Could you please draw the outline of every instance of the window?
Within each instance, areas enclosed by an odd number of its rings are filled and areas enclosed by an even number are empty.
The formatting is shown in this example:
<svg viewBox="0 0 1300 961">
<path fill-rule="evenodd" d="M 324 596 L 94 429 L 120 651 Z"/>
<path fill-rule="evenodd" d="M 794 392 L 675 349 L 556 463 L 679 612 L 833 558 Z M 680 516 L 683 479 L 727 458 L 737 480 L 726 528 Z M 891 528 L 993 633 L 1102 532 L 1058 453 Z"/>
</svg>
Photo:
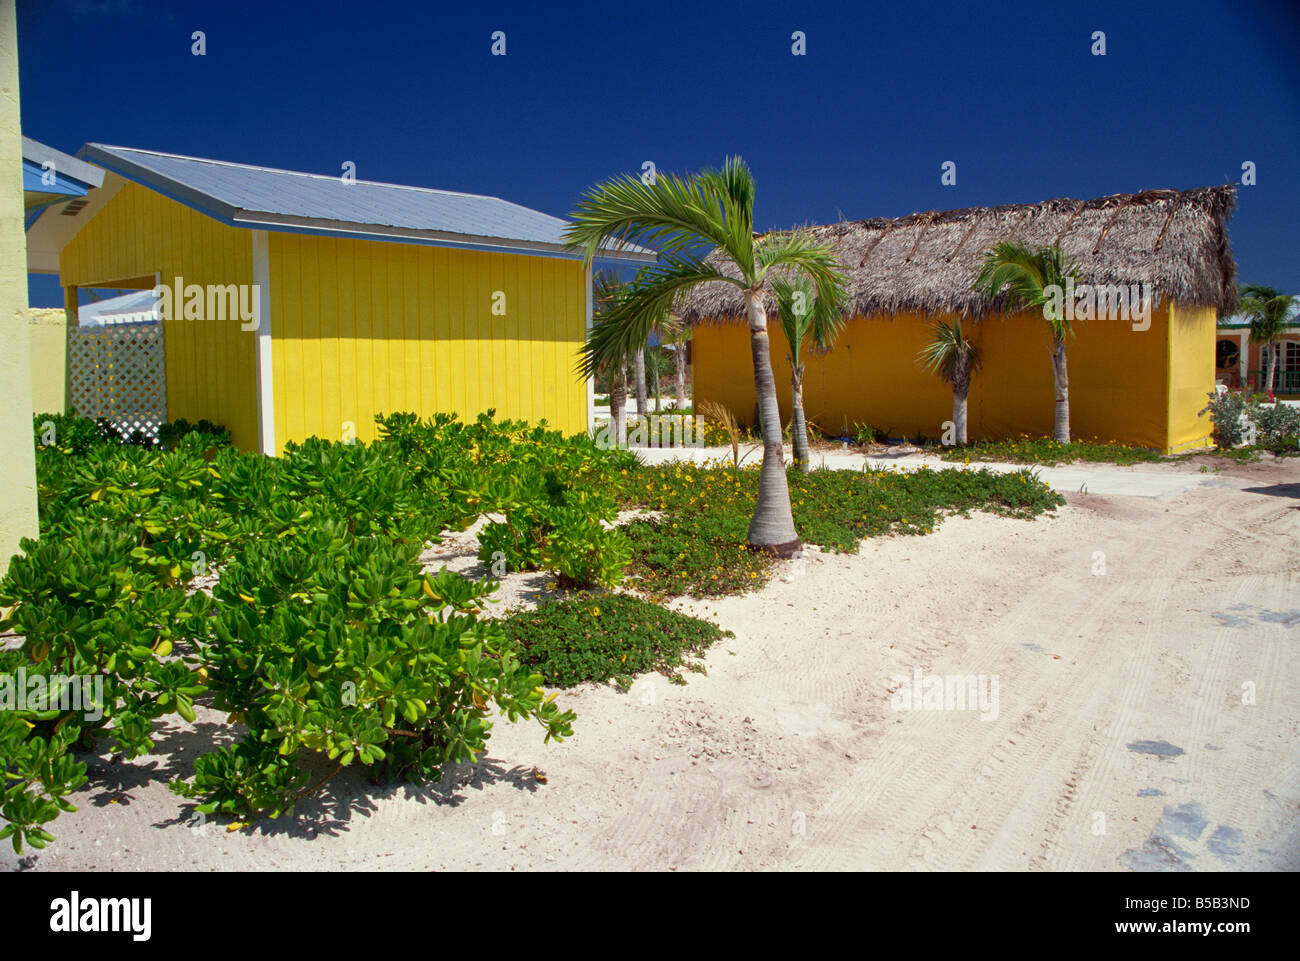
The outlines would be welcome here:
<svg viewBox="0 0 1300 961">
<path fill-rule="evenodd" d="M 1221 370 L 1236 367 L 1239 362 L 1240 352 L 1238 343 L 1234 340 L 1220 339 L 1216 345 L 1216 368 Z"/>
<path fill-rule="evenodd" d="M 1276 366 L 1279 371 L 1291 371 L 1300 370 L 1300 342 L 1292 341 L 1285 341 L 1261 348 L 1260 355 L 1261 364 L 1266 365 L 1271 355 L 1275 360 Z"/>
</svg>

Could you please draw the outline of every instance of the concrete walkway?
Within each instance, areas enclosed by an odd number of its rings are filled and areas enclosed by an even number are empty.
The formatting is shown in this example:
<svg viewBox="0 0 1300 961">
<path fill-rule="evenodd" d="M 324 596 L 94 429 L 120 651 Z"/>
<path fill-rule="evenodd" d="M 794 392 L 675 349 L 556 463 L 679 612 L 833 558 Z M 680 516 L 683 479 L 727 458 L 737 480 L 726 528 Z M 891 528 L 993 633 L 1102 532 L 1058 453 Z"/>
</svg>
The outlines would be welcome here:
<svg viewBox="0 0 1300 961">
<path fill-rule="evenodd" d="M 1237 490 L 1255 483 L 1208 473 L 1181 471 L 1170 465 L 1148 463 L 1131 466 L 1107 464 L 1078 463 L 1059 467 L 1028 466 L 1045 482 L 1057 491 L 1142 497 L 1164 501 L 1195 489 L 1214 488 Z M 906 472 L 926 467 L 936 470 L 947 468 L 968 469 L 986 469 L 998 472 L 1014 472 L 1024 469 L 1026 465 L 977 461 L 965 465 L 915 451 L 867 455 L 851 449 L 813 452 L 813 466 L 847 470 L 861 470 L 865 467 Z M 730 464 L 732 456 L 730 447 L 651 448 L 634 451 L 643 463 L 654 464 L 683 460 L 699 463 L 720 459 Z M 748 466 L 759 462 L 761 454 L 756 444 L 741 445 L 742 464 Z M 792 458 L 791 448 L 786 447 L 787 462 Z"/>
</svg>

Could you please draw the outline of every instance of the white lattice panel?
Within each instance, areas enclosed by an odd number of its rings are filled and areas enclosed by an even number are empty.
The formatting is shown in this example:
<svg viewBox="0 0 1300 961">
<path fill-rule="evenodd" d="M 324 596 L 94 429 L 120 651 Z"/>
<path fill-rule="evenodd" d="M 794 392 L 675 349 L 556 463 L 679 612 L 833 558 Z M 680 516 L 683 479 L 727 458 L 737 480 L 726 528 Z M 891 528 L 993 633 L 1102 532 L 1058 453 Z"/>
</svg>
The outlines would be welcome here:
<svg viewBox="0 0 1300 961">
<path fill-rule="evenodd" d="M 155 438 L 161 425 L 167 421 L 163 329 L 159 322 L 82 328 L 70 326 L 68 340 L 68 387 L 70 409 L 81 416 L 108 419 L 121 433 L 128 434 L 138 429 Z"/>
</svg>

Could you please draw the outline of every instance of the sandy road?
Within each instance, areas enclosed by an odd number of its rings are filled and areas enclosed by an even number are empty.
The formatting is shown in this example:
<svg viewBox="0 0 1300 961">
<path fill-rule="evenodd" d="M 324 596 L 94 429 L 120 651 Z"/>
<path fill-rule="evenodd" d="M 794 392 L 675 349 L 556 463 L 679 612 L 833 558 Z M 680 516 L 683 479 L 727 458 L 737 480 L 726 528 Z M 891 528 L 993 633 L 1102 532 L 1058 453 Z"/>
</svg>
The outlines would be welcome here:
<svg viewBox="0 0 1300 961">
<path fill-rule="evenodd" d="M 129 765 L 95 764 L 76 813 L 58 819 L 58 843 L 22 866 L 55 869 L 291 868 L 510 869 L 1259 870 L 1300 868 L 1300 685 L 1294 653 L 1300 634 L 1300 466 L 1280 464 L 1222 489 L 1195 489 L 1169 499 L 1072 494 L 1057 516 L 1024 522 L 981 516 L 947 519 L 933 535 L 871 540 L 857 556 L 813 553 L 803 574 L 792 568 L 754 596 L 678 605 L 735 631 L 681 687 L 655 677 L 640 679 L 629 694 L 589 686 L 561 697 L 580 714 L 574 739 L 545 748 L 535 727 L 498 725 L 488 758 L 432 787 L 375 789 L 341 777 L 291 822 L 264 822 L 231 834 L 215 823 L 200 830 L 164 783 L 221 732 L 210 712 L 166 735 L 167 753 Z M 894 710 L 891 694 L 915 672 L 998 679 L 996 719 L 968 710 Z M 547 784 L 532 778 L 534 764 L 546 770 Z"/>
</svg>

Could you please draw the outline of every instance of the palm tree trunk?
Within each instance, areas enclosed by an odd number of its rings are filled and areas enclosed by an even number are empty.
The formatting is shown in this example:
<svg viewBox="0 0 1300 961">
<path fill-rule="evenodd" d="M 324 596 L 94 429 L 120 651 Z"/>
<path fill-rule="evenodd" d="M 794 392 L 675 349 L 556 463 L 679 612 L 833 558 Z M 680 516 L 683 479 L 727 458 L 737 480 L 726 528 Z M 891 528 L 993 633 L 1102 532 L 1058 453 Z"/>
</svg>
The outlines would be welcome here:
<svg viewBox="0 0 1300 961">
<path fill-rule="evenodd" d="M 802 364 L 793 368 L 792 385 L 792 435 L 794 463 L 806 473 L 811 471 L 811 466 L 803 402 L 802 380 L 804 369 Z"/>
<path fill-rule="evenodd" d="M 1265 379 L 1262 387 L 1262 391 L 1267 396 L 1271 398 L 1273 395 L 1273 389 L 1278 351 L 1273 342 L 1267 342 L 1263 349 L 1267 354 Z"/>
<path fill-rule="evenodd" d="M 1063 333 L 1055 333 L 1051 352 L 1052 358 L 1055 395 L 1055 421 L 1054 438 L 1057 442 L 1069 443 L 1070 439 L 1068 385 L 1065 338 Z"/>
<path fill-rule="evenodd" d="M 634 367 L 636 407 L 638 417 L 644 417 L 648 412 L 644 346 L 635 352 L 633 360 Z"/>
<path fill-rule="evenodd" d="M 610 405 L 613 433 L 620 448 L 626 448 L 627 429 L 626 420 L 627 380 L 626 363 L 620 363 L 617 370 L 611 379 L 610 398 Z"/>
<path fill-rule="evenodd" d="M 968 443 L 968 395 L 970 383 L 969 360 L 961 362 L 953 382 L 953 419 L 955 439 L 956 444 L 964 445 Z"/>
<path fill-rule="evenodd" d="M 777 394 L 771 364 L 766 312 L 760 300 L 758 291 L 748 290 L 745 295 L 750 328 L 755 385 L 760 415 L 764 453 L 760 475 L 758 497 L 748 533 L 749 544 L 752 548 L 788 558 L 801 549 L 801 543 L 794 526 L 785 469 Z"/>
<path fill-rule="evenodd" d="M 685 340 L 675 345 L 674 358 L 676 385 L 676 409 L 684 409 L 687 405 L 685 388 L 686 382 L 686 354 L 687 350 Z"/>
</svg>

